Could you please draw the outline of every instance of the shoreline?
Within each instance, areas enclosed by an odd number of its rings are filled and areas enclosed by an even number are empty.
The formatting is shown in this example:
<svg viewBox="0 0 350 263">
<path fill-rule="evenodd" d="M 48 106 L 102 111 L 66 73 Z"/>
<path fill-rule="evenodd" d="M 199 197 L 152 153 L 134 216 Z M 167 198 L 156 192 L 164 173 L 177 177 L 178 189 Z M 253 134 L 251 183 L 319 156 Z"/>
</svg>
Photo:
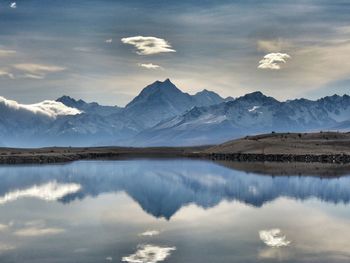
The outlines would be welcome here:
<svg viewBox="0 0 350 263">
<path fill-rule="evenodd" d="M 199 159 L 217 161 L 225 161 L 245 163 L 262 163 L 266 162 L 283 163 L 315 163 L 342 164 L 350 164 L 350 155 L 344 154 L 268 154 L 246 153 L 209 153 L 201 150 L 208 147 L 200 147 L 196 150 L 191 150 L 191 148 L 169 148 L 165 147 L 155 148 L 129 148 L 125 149 L 109 147 L 105 148 L 101 147 L 96 148 L 58 148 L 53 150 L 49 148 L 29 149 L 12 149 L 12 153 L 6 154 L 1 153 L 3 149 L 0 149 L 0 165 L 33 164 L 43 164 L 64 163 L 82 160 L 120 160 L 144 158 L 150 159 L 175 158 L 184 158 Z"/>
<path fill-rule="evenodd" d="M 258 162 L 293 163 L 317 163 L 346 164 L 350 163 L 350 133 L 328 132 L 320 132 L 316 133 L 275 133 L 250 136 L 230 141 L 217 145 L 194 146 L 184 147 L 120 147 L 112 146 L 90 147 L 56 147 L 34 148 L 0 148 L 0 164 L 38 164 L 61 163 L 70 162 L 80 160 L 113 160 L 143 158 L 187 158 L 204 159 L 218 161 L 228 161 L 249 163 Z"/>
</svg>

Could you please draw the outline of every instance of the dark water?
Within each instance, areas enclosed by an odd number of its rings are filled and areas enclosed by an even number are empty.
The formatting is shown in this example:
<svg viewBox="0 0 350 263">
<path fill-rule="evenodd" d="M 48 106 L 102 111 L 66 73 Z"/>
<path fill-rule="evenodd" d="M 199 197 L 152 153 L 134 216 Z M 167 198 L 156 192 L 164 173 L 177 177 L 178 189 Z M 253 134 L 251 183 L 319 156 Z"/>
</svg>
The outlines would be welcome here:
<svg viewBox="0 0 350 263">
<path fill-rule="evenodd" d="M 350 176 L 330 179 L 294 176 L 286 177 L 274 177 L 236 171 L 211 162 L 184 160 L 132 160 L 128 161 L 101 161 L 79 162 L 63 165 L 31 166 L 0 166 L 0 262 L 164 262 L 318 262 L 350 262 Z"/>
</svg>

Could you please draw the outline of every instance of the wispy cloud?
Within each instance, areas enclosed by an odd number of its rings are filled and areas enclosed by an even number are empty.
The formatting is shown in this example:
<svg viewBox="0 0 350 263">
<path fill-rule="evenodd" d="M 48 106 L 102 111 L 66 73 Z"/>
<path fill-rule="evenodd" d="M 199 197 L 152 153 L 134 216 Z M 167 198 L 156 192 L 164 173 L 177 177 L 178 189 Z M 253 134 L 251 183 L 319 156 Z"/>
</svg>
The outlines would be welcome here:
<svg viewBox="0 0 350 263">
<path fill-rule="evenodd" d="M 24 63 L 22 64 L 15 64 L 14 67 L 15 68 L 19 70 L 20 70 L 34 74 L 40 74 L 57 72 L 64 71 L 66 68 L 58 66 L 52 65 L 37 64 L 31 63 Z"/>
<path fill-rule="evenodd" d="M 259 61 L 259 65 L 258 68 L 261 69 L 266 69 L 277 70 L 281 69 L 281 64 L 286 63 L 286 60 L 291 58 L 290 55 L 289 55 L 285 53 L 270 53 L 266 55 L 265 55 L 263 59 Z"/>
<path fill-rule="evenodd" d="M 150 63 L 142 64 L 144 63 L 140 63 L 137 65 L 146 69 L 159 69 L 162 68 L 158 65 Z"/>
<path fill-rule="evenodd" d="M 106 38 L 105 43 L 112 43 L 113 41 L 113 39 L 107 39 Z"/>
<path fill-rule="evenodd" d="M 280 52 L 281 50 L 286 48 L 290 46 L 290 43 L 284 40 L 280 39 L 274 39 L 272 40 L 258 40 L 257 43 L 257 48 L 259 51 L 272 52 Z"/>
<path fill-rule="evenodd" d="M 14 235 L 22 237 L 33 237 L 37 236 L 54 235 L 59 234 L 65 232 L 65 230 L 61 228 L 57 228 L 39 227 L 29 227 L 21 229 L 20 229 L 14 232 Z"/>
<path fill-rule="evenodd" d="M 277 247 L 288 246 L 291 242 L 287 240 L 286 241 L 286 236 L 283 236 L 280 229 L 271 229 L 269 230 L 263 230 L 259 231 L 259 236 L 260 238 L 267 246 L 272 247 Z"/>
<path fill-rule="evenodd" d="M 12 55 L 16 54 L 16 51 L 14 50 L 0 49 L 0 57 Z"/>
<path fill-rule="evenodd" d="M 133 45 L 137 50 L 136 54 L 143 55 L 151 55 L 160 53 L 175 52 L 176 52 L 172 47 L 170 43 L 164 39 L 150 36 L 135 36 L 133 37 L 121 38 L 122 43 L 127 44 Z"/>
<path fill-rule="evenodd" d="M 3 77 L 13 79 L 15 78 L 13 74 L 14 73 L 10 73 L 12 72 L 5 70 L 1 70 L 0 68 L 0 77 Z"/>
<path fill-rule="evenodd" d="M 163 261 L 168 257 L 169 257 L 172 251 L 176 250 L 176 248 L 174 247 L 162 247 L 154 245 L 146 244 L 148 245 L 140 245 L 135 253 L 128 256 L 122 258 L 123 263 L 124 262 L 135 263 L 143 263 L 141 262 L 154 263 Z"/>
<path fill-rule="evenodd" d="M 11 4 L 10 2 L 10 8 L 14 8 L 13 9 L 17 8 L 17 3 L 16 2 L 12 2 Z"/>
</svg>

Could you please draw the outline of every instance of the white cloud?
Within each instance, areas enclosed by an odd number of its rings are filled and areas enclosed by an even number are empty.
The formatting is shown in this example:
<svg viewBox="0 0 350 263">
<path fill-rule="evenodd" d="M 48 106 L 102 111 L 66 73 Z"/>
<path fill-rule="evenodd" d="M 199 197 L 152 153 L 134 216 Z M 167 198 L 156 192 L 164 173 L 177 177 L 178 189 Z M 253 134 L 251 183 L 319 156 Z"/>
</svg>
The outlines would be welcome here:
<svg viewBox="0 0 350 263">
<path fill-rule="evenodd" d="M 138 246 L 138 250 L 135 253 L 128 256 L 122 258 L 123 263 L 124 262 L 135 263 L 154 263 L 163 261 L 170 255 L 172 251 L 176 250 L 176 248 L 174 247 L 162 247 L 154 245 L 150 245 L 148 244 L 146 245 L 142 245 Z"/>
<path fill-rule="evenodd" d="M 157 69 L 161 68 L 160 66 L 155 64 L 149 63 L 145 64 L 139 63 L 138 66 L 148 69 Z"/>
<path fill-rule="evenodd" d="M 108 261 L 113 261 L 113 258 L 109 256 L 105 258 L 107 262 Z"/>
<path fill-rule="evenodd" d="M 281 230 L 279 229 L 272 229 L 268 230 L 263 230 L 259 231 L 259 236 L 262 241 L 268 246 L 273 247 L 277 247 L 288 246 L 291 242 L 287 240 L 286 241 L 286 236 L 281 235 Z"/>
<path fill-rule="evenodd" d="M 265 55 L 263 59 L 259 61 L 259 65 L 258 68 L 262 69 L 266 69 L 279 70 L 281 67 L 281 63 L 286 63 L 286 60 L 291 58 L 290 55 L 289 55 L 285 53 L 270 53 L 266 55 Z"/>
<path fill-rule="evenodd" d="M 137 50 L 137 54 L 142 55 L 150 55 L 154 54 L 172 52 L 176 52 L 172 47 L 169 42 L 163 39 L 155 37 L 149 36 L 146 37 L 142 36 L 136 36 L 132 37 L 122 38 L 121 41 L 125 44 L 129 44 L 134 46 Z"/>
<path fill-rule="evenodd" d="M 14 8 L 13 9 L 17 8 L 17 3 L 16 2 L 12 2 L 11 4 L 10 2 L 10 8 Z"/>
<path fill-rule="evenodd" d="M 113 41 L 113 39 L 107 39 L 106 38 L 105 43 L 112 43 Z"/>
<path fill-rule="evenodd" d="M 140 234 L 142 236 L 155 236 L 160 234 L 160 231 L 154 230 L 150 230 L 146 231 Z"/>
<path fill-rule="evenodd" d="M 40 199 L 46 201 L 55 201 L 60 199 L 69 194 L 77 193 L 82 187 L 78 184 L 73 183 L 67 184 L 63 184 L 55 182 L 50 182 L 45 184 L 39 185 L 35 185 L 31 187 L 24 189 L 20 189 L 11 191 L 0 197 L 0 204 L 5 204 L 9 202 L 15 201 L 22 198 L 35 198 Z"/>
<path fill-rule="evenodd" d="M 26 228 L 20 229 L 14 232 L 15 236 L 26 237 L 43 236 L 48 235 L 54 235 L 59 234 L 64 232 L 65 230 L 61 228 L 49 228 L 33 227 L 30 227 Z"/>
<path fill-rule="evenodd" d="M 73 108 L 67 106 L 60 102 L 48 100 L 43 101 L 39 103 L 33 104 L 21 104 L 15 101 L 6 99 L 6 98 L 0 96 L 0 106 L 3 106 L 8 109 L 17 111 L 19 113 L 27 113 L 43 115 L 43 116 L 51 118 L 55 118 L 59 116 L 70 115 L 76 115 L 82 113 L 79 109 Z"/>
</svg>

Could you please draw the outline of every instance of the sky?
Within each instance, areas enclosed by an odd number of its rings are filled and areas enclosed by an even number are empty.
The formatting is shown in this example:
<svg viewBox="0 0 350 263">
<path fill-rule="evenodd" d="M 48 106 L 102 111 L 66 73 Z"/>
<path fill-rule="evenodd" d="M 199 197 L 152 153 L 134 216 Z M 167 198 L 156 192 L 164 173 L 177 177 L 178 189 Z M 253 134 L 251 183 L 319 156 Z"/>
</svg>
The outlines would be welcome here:
<svg viewBox="0 0 350 263">
<path fill-rule="evenodd" d="M 265 94 L 283 100 L 303 97 L 313 99 L 328 95 L 350 93 L 350 0 L 244 0 L 238 1 L 218 0 L 214 1 L 202 0 L 175 1 L 155 0 L 30 0 L 7 1 L 0 0 L 0 95 L 24 103 L 32 103 L 47 99 L 56 99 L 64 94 L 88 101 L 96 101 L 102 104 L 124 106 L 147 85 L 155 81 L 169 78 L 183 91 L 193 94 L 204 89 L 212 90 L 223 96 L 240 96 L 250 92 L 261 91 Z"/>
</svg>

